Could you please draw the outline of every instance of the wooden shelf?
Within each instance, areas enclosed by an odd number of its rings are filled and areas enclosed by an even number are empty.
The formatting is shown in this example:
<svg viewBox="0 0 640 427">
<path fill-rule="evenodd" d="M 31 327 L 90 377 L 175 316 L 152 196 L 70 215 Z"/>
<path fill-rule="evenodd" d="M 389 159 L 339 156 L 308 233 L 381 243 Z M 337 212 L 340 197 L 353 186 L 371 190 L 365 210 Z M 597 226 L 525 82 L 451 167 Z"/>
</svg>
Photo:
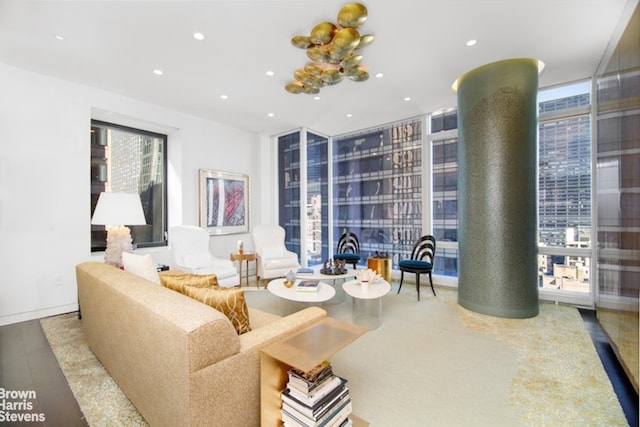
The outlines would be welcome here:
<svg viewBox="0 0 640 427">
<path fill-rule="evenodd" d="M 272 344 L 261 351 L 261 427 L 282 426 L 281 415 L 281 398 L 280 394 L 286 387 L 288 379 L 287 372 L 291 367 L 307 372 L 321 363 L 365 333 L 368 329 L 328 317 L 321 321 L 280 342 Z M 366 426 L 369 424 L 354 415 L 354 425 L 361 426 Z"/>
</svg>

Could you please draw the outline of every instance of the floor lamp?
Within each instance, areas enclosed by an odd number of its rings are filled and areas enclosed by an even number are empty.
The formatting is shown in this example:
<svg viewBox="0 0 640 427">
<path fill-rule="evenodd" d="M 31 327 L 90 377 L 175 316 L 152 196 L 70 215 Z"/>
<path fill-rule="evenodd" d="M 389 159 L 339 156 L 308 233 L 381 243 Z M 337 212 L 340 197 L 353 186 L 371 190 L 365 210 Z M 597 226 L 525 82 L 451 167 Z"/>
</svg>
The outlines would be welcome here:
<svg viewBox="0 0 640 427">
<path fill-rule="evenodd" d="M 134 193 L 102 192 L 99 196 L 95 210 L 91 220 L 91 224 L 96 225 L 105 225 L 107 230 L 107 244 L 105 254 L 105 262 L 112 265 L 120 267 L 122 264 L 122 252 L 125 251 L 129 252 L 133 249 L 130 229 L 124 225 L 145 225 L 146 221 L 139 195 Z"/>
</svg>

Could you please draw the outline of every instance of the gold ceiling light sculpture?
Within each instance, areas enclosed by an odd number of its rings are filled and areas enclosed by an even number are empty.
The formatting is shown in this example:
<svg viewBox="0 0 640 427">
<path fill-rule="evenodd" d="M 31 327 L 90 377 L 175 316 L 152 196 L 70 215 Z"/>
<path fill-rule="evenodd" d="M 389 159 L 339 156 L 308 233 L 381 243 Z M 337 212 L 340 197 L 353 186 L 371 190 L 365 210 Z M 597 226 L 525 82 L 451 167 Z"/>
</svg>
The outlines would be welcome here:
<svg viewBox="0 0 640 427">
<path fill-rule="evenodd" d="M 360 35 L 358 29 L 367 21 L 368 13 L 366 7 L 359 3 L 351 3 L 344 6 L 338 13 L 337 23 L 327 22 L 321 22 L 313 27 L 308 36 L 295 36 L 290 40 L 293 46 L 306 50 L 307 57 L 312 61 L 294 72 L 294 81 L 289 82 L 284 88 L 289 92 L 295 94 L 304 93 L 317 95 L 322 87 L 339 83 L 346 77 L 354 81 L 365 81 L 370 77 L 366 68 L 361 64 L 363 57 L 359 51 L 373 42 L 375 36 L 369 35 Z"/>
</svg>

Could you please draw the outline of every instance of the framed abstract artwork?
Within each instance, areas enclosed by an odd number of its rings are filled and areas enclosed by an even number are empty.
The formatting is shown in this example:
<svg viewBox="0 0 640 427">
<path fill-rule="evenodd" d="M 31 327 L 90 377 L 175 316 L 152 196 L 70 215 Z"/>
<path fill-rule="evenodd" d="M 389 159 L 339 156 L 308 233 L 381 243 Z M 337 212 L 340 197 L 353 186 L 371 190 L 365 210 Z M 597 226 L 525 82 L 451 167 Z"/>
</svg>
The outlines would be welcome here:
<svg viewBox="0 0 640 427">
<path fill-rule="evenodd" d="M 246 233 L 249 229 L 249 187 L 248 176 L 230 173 L 200 169 L 199 174 L 199 223 L 201 228 L 205 228 L 211 235 Z"/>
</svg>

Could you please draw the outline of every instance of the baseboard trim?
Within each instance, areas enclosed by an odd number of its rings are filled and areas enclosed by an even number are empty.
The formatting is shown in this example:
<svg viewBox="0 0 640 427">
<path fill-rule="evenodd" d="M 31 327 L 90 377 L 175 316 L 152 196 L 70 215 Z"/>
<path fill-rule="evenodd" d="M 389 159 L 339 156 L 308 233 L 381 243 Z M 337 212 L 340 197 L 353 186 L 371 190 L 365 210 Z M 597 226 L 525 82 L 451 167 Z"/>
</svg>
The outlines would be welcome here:
<svg viewBox="0 0 640 427">
<path fill-rule="evenodd" d="M 10 325 L 11 324 L 53 316 L 78 311 L 78 303 L 69 304 L 38 310 L 10 315 L 4 316 L 0 316 L 0 326 Z"/>
</svg>

